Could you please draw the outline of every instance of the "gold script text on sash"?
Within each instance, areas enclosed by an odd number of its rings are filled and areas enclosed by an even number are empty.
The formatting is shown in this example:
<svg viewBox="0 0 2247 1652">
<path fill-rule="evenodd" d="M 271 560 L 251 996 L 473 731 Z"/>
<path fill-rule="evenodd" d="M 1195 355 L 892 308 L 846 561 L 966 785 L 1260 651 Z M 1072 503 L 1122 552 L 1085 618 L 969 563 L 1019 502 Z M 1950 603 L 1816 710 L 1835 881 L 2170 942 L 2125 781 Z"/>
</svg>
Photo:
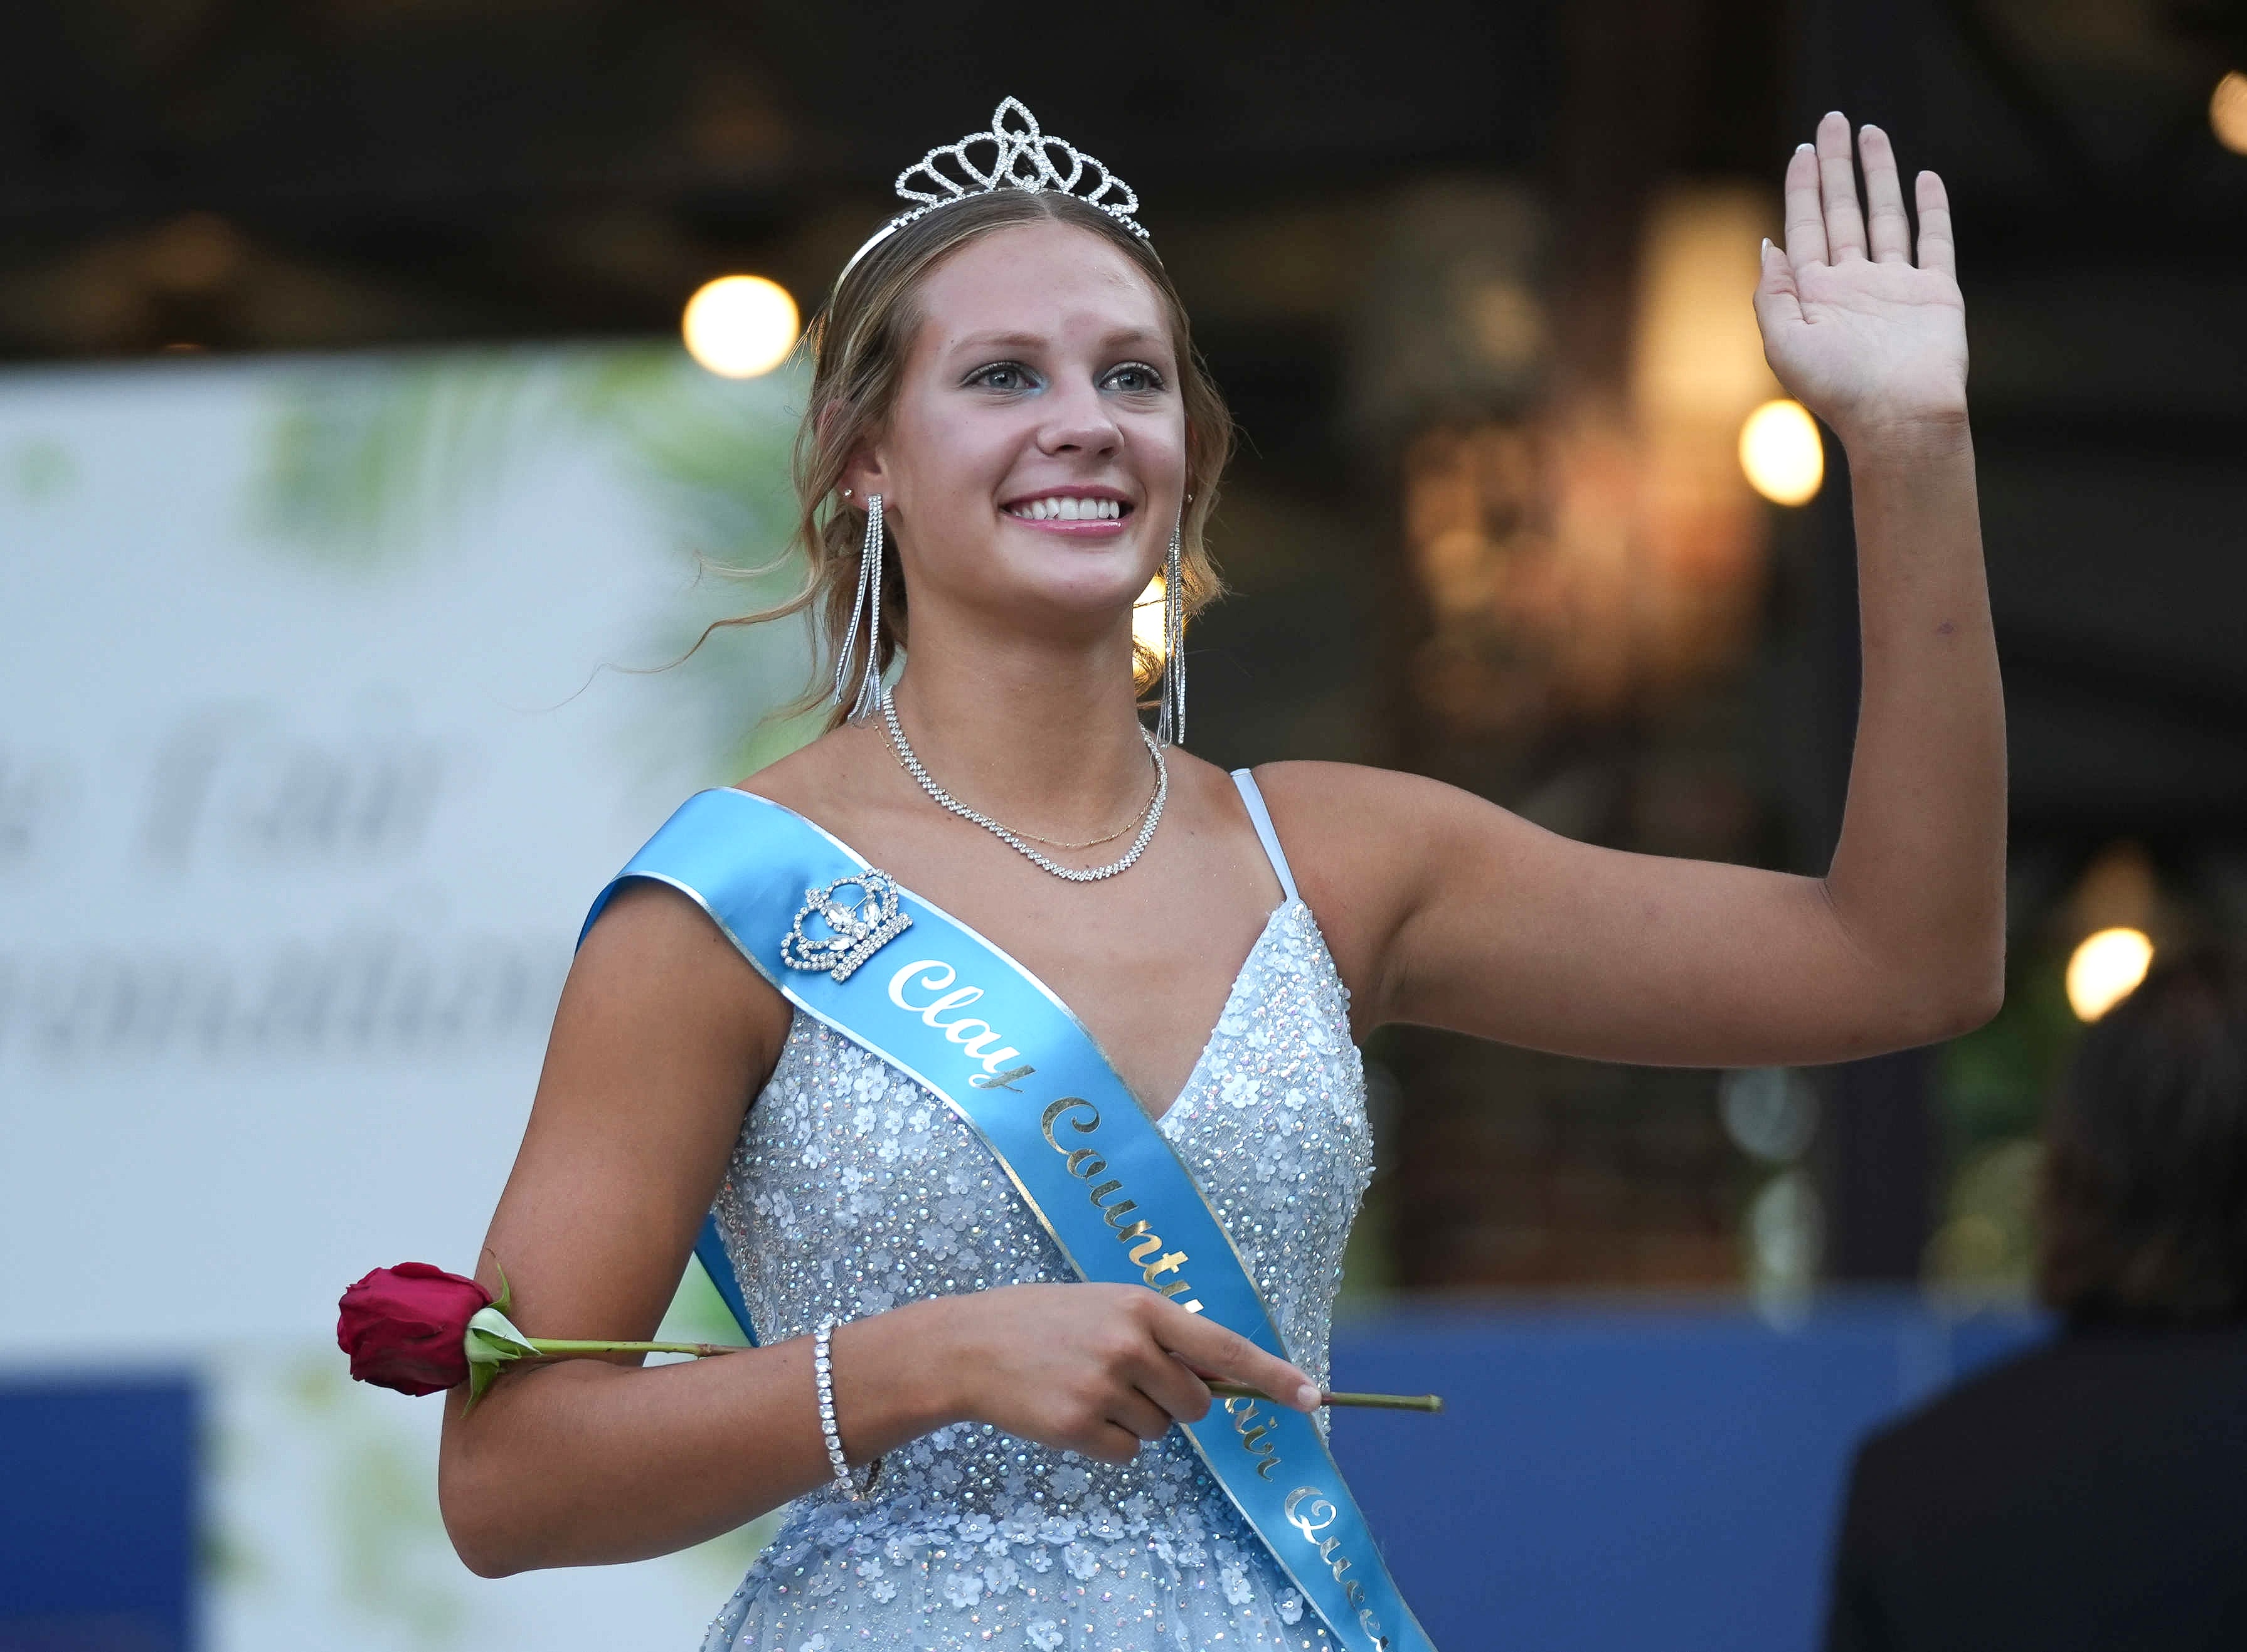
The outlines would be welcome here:
<svg viewBox="0 0 2247 1652">
<path fill-rule="evenodd" d="M 1282 1504 L 1285 1518 L 1317 1549 L 1321 1560 L 1328 1566 L 1335 1580 L 1344 1584 L 1344 1597 L 1356 1611 L 1358 1622 L 1377 1649 L 1390 1645 L 1377 1617 L 1364 1605 L 1363 1586 L 1355 1580 L 1345 1580 L 1344 1573 L 1353 1566 L 1349 1557 L 1338 1555 L 1340 1539 L 1318 1535 L 1334 1524 L 1341 1513 L 1335 1504 L 1310 1486 L 1299 1486 L 1289 1492 Z"/>
<path fill-rule="evenodd" d="M 1144 1283 L 1164 1296 L 1180 1300 L 1178 1305 L 1191 1312 L 1203 1312 L 1203 1305 L 1190 1295 L 1192 1287 L 1182 1276 L 1163 1280 L 1164 1274 L 1174 1274 L 1190 1259 L 1185 1252 L 1165 1250 L 1164 1241 L 1145 1219 L 1123 1219 L 1139 1208 L 1135 1201 L 1122 1197 L 1123 1182 L 1110 1178 L 1089 1186 L 1088 1199 L 1117 1232 L 1131 1261 L 1142 1268 Z M 1076 1134 L 1088 1137 L 1098 1130 L 1101 1117 L 1097 1108 L 1084 1098 L 1064 1096 L 1049 1104 L 1042 1116 L 1042 1133 L 1051 1148 L 1065 1156 L 1068 1172 L 1090 1184 L 1109 1168 L 1104 1158 L 1090 1148 L 1071 1149 L 1056 1138 L 1055 1126 L 1063 1123 Z"/>
<path fill-rule="evenodd" d="M 1225 1401 L 1225 1410 L 1232 1416 L 1244 1450 L 1258 1459 L 1255 1466 L 1260 1478 L 1269 1480 L 1282 1460 L 1277 1456 L 1276 1441 L 1270 1437 L 1276 1430 L 1276 1419 L 1260 1413 L 1258 1401 L 1242 1396 L 1229 1396 Z"/>
</svg>

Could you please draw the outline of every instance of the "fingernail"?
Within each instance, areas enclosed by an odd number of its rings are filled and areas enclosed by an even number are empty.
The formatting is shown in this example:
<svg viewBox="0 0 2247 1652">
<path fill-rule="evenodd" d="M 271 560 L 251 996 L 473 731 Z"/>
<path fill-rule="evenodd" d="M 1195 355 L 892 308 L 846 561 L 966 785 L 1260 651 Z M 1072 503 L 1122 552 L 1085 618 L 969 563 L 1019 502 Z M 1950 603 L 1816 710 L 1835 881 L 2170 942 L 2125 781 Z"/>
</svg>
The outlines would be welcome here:
<svg viewBox="0 0 2247 1652">
<path fill-rule="evenodd" d="M 1828 112 L 1825 119 L 1843 118 L 1842 113 L 1837 109 Z"/>
<path fill-rule="evenodd" d="M 1321 1401 L 1321 1391 L 1315 1384 L 1306 1382 L 1299 1387 L 1296 1395 L 1296 1403 L 1299 1409 L 1309 1410 L 1315 1407 Z"/>
<path fill-rule="evenodd" d="M 1806 141 L 1798 145 L 1797 153 L 1809 152 L 1814 149 L 1813 144 Z"/>
<path fill-rule="evenodd" d="M 1761 253 L 1767 256 L 1772 249 L 1772 242 L 1768 236 L 1762 239 L 1761 247 Z"/>
</svg>

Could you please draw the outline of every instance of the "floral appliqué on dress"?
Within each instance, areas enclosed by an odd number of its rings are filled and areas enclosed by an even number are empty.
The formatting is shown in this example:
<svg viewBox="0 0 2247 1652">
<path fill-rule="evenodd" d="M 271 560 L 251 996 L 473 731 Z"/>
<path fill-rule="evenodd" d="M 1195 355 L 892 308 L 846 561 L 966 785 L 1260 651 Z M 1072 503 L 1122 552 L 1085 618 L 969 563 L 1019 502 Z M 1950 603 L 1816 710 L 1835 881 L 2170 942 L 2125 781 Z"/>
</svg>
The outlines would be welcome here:
<svg viewBox="0 0 2247 1652">
<path fill-rule="evenodd" d="M 1335 1645 L 1177 1429 L 1120 1467 L 1048 1450 L 982 1424 L 939 1430 L 889 1455 L 871 1498 L 853 1504 L 831 1487 L 801 1499 L 711 1628 L 704 1652 L 864 1649 L 870 1652 L 1236 1652 Z M 746 1118 L 715 1211 L 755 1321 L 768 1342 L 807 1335 L 824 1313 L 857 1318 L 917 1300 L 1075 1276 L 980 1140 L 929 1090 L 818 1022 L 797 1014 L 774 1074 Z M 1323 1383 L 1342 1250 L 1372 1169 L 1362 1065 L 1349 1035 L 1347 994 L 1308 907 L 1290 899 L 1267 920 L 1183 1093 L 1158 1123 L 1233 1236 L 1297 1362 Z"/>
</svg>

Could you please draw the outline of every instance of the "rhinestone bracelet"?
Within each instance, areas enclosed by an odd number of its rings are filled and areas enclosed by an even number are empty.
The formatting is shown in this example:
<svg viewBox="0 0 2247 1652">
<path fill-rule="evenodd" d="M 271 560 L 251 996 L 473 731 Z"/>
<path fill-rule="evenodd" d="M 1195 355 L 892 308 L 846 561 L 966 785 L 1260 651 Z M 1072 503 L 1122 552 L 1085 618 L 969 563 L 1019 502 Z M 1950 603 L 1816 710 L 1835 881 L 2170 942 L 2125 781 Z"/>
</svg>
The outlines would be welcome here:
<svg viewBox="0 0 2247 1652">
<path fill-rule="evenodd" d="M 863 1490 L 846 1460 L 837 1428 L 832 1383 L 831 1337 L 840 1321 L 830 1313 L 819 1321 L 814 1331 L 814 1368 L 821 1429 L 828 1457 L 837 1481 L 850 1500 L 862 1500 L 873 1484 L 871 1473 Z M 878 1459 L 873 1467 L 878 1472 Z"/>
</svg>

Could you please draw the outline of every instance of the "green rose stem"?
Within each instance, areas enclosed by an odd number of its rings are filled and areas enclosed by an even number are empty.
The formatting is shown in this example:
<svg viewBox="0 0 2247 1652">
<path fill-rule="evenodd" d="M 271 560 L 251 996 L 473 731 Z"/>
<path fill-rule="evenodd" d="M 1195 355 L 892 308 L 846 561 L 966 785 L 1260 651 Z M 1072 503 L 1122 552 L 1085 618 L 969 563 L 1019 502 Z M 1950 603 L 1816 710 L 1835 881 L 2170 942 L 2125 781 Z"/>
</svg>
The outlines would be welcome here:
<svg viewBox="0 0 2247 1652">
<path fill-rule="evenodd" d="M 532 1338 L 523 1340 L 540 1355 L 551 1355 L 586 1353 L 624 1352 L 673 1353 L 707 1356 L 741 1350 L 727 1345 L 657 1341 L 612 1341 L 585 1340 Z"/>
<path fill-rule="evenodd" d="M 608 1353 L 670 1353 L 707 1357 L 740 1350 L 727 1345 L 645 1341 L 625 1341 L 526 1337 L 507 1317 L 512 1293 L 502 1269 L 495 1263 L 501 1289 L 491 1303 L 471 1316 L 464 1334 L 464 1349 L 469 1368 L 469 1395 L 463 1412 L 475 1407 L 505 1366 L 524 1360 Z M 1342 1392 L 1323 1393 L 1321 1404 L 1437 1413 L 1444 1409 L 1440 1396 Z M 1214 1396 L 1277 1402 L 1256 1389 L 1214 1380 L 1207 1384 Z"/>
<path fill-rule="evenodd" d="M 506 1317 L 512 1294 L 502 1268 L 498 1270 L 501 1289 L 491 1303 L 470 1317 L 464 1334 L 464 1349 L 469 1369 L 469 1395 L 463 1411 L 472 1410 L 504 1367 L 522 1360 L 607 1353 L 673 1353 L 703 1357 L 740 1351 L 727 1345 L 693 1342 L 537 1338 L 527 1337 Z"/>
<path fill-rule="evenodd" d="M 1444 1401 L 1437 1395 L 1415 1396 L 1339 1391 L 1322 1393 L 1320 1403 L 1322 1406 L 1341 1406 L 1437 1413 L 1444 1410 Z M 1236 1383 L 1212 1381 L 1205 1383 L 1213 1396 L 1261 1400 L 1279 1403 L 1259 1389 Z"/>
</svg>

